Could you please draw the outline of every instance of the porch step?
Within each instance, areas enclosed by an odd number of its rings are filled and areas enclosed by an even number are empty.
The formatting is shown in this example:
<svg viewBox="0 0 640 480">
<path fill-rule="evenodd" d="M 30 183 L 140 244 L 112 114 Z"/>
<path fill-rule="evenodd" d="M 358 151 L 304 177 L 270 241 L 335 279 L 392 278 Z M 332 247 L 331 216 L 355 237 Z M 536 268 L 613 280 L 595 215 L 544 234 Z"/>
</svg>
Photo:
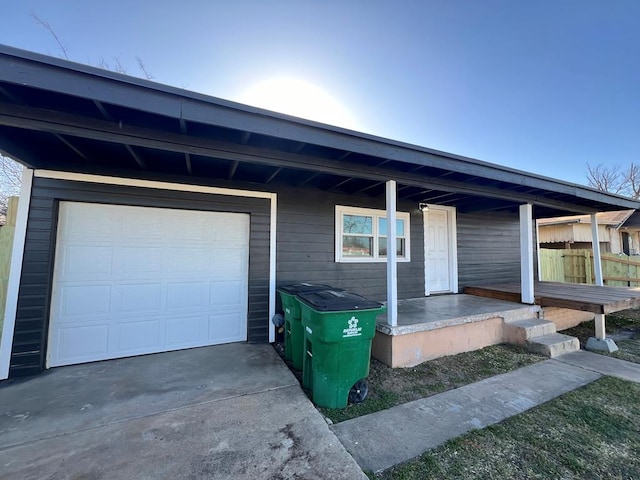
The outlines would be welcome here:
<svg viewBox="0 0 640 480">
<path fill-rule="evenodd" d="M 556 327 L 553 322 L 538 318 L 530 318 L 526 319 L 505 322 L 504 329 L 505 341 L 516 344 L 523 345 L 530 339 L 556 333 Z"/>
<path fill-rule="evenodd" d="M 580 350 L 580 344 L 578 338 L 558 333 L 553 333 L 542 336 L 533 338 L 527 341 L 528 348 L 532 351 L 553 358 L 568 353 L 574 352 Z"/>
</svg>

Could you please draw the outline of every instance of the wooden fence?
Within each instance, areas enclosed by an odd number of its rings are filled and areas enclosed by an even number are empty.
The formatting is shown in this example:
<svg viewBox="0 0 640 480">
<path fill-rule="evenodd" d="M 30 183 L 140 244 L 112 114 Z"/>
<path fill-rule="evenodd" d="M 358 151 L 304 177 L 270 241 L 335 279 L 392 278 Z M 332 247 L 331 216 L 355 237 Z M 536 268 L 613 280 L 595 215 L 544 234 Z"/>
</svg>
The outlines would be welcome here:
<svg viewBox="0 0 640 480">
<path fill-rule="evenodd" d="M 594 284 L 595 274 L 592 249 L 565 249 L 561 250 L 549 249 L 540 249 L 541 280 L 546 281 Z M 628 256 L 621 254 L 601 253 L 604 285 L 617 286 L 627 286 L 636 287 L 640 286 L 640 256 Z"/>
<path fill-rule="evenodd" d="M 2 334 L 2 329 L 4 321 L 7 287 L 8 283 L 10 266 L 17 210 L 18 202 L 18 197 L 10 197 L 9 199 L 5 225 L 0 228 L 0 337 Z"/>
</svg>

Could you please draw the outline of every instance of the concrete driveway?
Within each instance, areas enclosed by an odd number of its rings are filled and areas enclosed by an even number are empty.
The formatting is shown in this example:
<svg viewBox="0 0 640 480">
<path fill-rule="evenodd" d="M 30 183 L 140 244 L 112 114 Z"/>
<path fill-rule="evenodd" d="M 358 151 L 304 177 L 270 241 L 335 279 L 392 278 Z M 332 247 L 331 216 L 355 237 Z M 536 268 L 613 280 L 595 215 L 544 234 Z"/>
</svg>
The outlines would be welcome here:
<svg viewBox="0 0 640 480">
<path fill-rule="evenodd" d="M 267 345 L 231 344 L 53 369 L 39 376 L 0 383 L 0 479 L 72 479 L 76 480 L 127 479 L 367 479 L 304 394 L 294 377 L 271 347 Z"/>
</svg>

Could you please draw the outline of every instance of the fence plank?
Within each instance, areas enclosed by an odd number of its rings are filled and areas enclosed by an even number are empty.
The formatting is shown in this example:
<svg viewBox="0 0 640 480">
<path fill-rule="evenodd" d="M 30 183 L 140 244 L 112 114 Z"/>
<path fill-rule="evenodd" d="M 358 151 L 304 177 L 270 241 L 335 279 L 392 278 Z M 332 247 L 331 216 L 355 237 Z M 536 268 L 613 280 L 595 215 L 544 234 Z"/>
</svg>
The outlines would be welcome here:
<svg viewBox="0 0 640 480">
<path fill-rule="evenodd" d="M 595 274 L 594 270 L 593 253 L 590 249 L 560 250 L 540 249 L 541 263 L 541 280 L 546 281 L 554 281 L 568 283 L 594 283 Z M 635 257 L 631 257 L 621 254 L 603 253 L 602 257 L 603 277 L 606 285 L 615 286 L 629 286 L 633 287 L 640 286 L 640 261 Z"/>
<path fill-rule="evenodd" d="M 6 216 L 7 220 L 4 226 L 0 227 L 0 335 L 1 337 L 3 327 L 7 288 L 8 282 L 12 248 L 15 229 L 15 222 L 18 203 L 18 197 L 9 197 L 8 208 Z"/>
</svg>

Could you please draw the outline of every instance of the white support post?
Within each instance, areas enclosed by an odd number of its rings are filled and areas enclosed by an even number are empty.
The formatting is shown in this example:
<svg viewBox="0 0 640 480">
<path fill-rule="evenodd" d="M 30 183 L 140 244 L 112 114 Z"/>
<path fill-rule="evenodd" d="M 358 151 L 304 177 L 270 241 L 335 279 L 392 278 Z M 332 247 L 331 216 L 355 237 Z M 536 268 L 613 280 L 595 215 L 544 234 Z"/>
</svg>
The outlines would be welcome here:
<svg viewBox="0 0 640 480">
<path fill-rule="evenodd" d="M 594 273 L 595 275 L 595 285 L 599 286 L 603 286 L 603 277 L 601 256 L 599 238 L 599 232 L 596 214 L 591 214 L 591 222 L 592 244 Z M 604 340 L 606 335 L 605 332 L 605 314 L 595 314 L 595 333 L 597 339 Z"/>
<path fill-rule="evenodd" d="M 606 322 L 605 321 L 605 314 L 595 314 L 594 323 L 595 321 L 595 335 L 597 339 L 601 340 L 605 340 L 606 336 L 605 329 Z"/>
<path fill-rule="evenodd" d="M 618 350 L 618 348 L 614 341 L 606 338 L 606 322 L 604 314 L 596 314 L 594 319 L 595 329 L 595 337 L 589 338 L 585 348 L 589 350 L 594 350 L 610 352 Z M 600 286 L 604 286 L 603 278 L 598 226 L 596 214 L 591 214 L 592 247 L 593 253 L 595 281 L 595 285 Z"/>
<path fill-rule="evenodd" d="M 536 219 L 535 226 L 535 230 L 536 234 L 535 236 L 536 240 L 535 245 L 536 249 L 537 267 L 537 274 L 536 276 L 538 281 L 542 281 L 542 271 L 540 246 L 540 242 L 539 225 Z"/>
<path fill-rule="evenodd" d="M 397 326 L 397 263 L 396 240 L 397 236 L 396 225 L 396 204 L 397 202 L 396 183 L 393 179 L 386 182 L 386 202 L 387 224 L 387 323 L 391 326 Z"/>
<path fill-rule="evenodd" d="M 274 324 L 272 321 L 276 311 L 276 256 L 277 212 L 277 194 L 273 193 L 270 199 L 270 220 L 269 271 L 269 317 L 268 321 L 269 327 L 269 342 L 274 343 L 276 334 Z"/>
<path fill-rule="evenodd" d="M 596 214 L 591 214 L 592 245 L 594 262 L 595 284 L 599 286 L 604 286 L 603 280 L 602 265 L 600 248 L 598 227 Z"/>
<path fill-rule="evenodd" d="M 520 241 L 521 263 L 521 299 L 522 303 L 531 304 L 535 304 L 534 288 L 533 229 L 532 208 L 532 204 L 524 204 L 519 206 L 520 228 Z"/>
</svg>

